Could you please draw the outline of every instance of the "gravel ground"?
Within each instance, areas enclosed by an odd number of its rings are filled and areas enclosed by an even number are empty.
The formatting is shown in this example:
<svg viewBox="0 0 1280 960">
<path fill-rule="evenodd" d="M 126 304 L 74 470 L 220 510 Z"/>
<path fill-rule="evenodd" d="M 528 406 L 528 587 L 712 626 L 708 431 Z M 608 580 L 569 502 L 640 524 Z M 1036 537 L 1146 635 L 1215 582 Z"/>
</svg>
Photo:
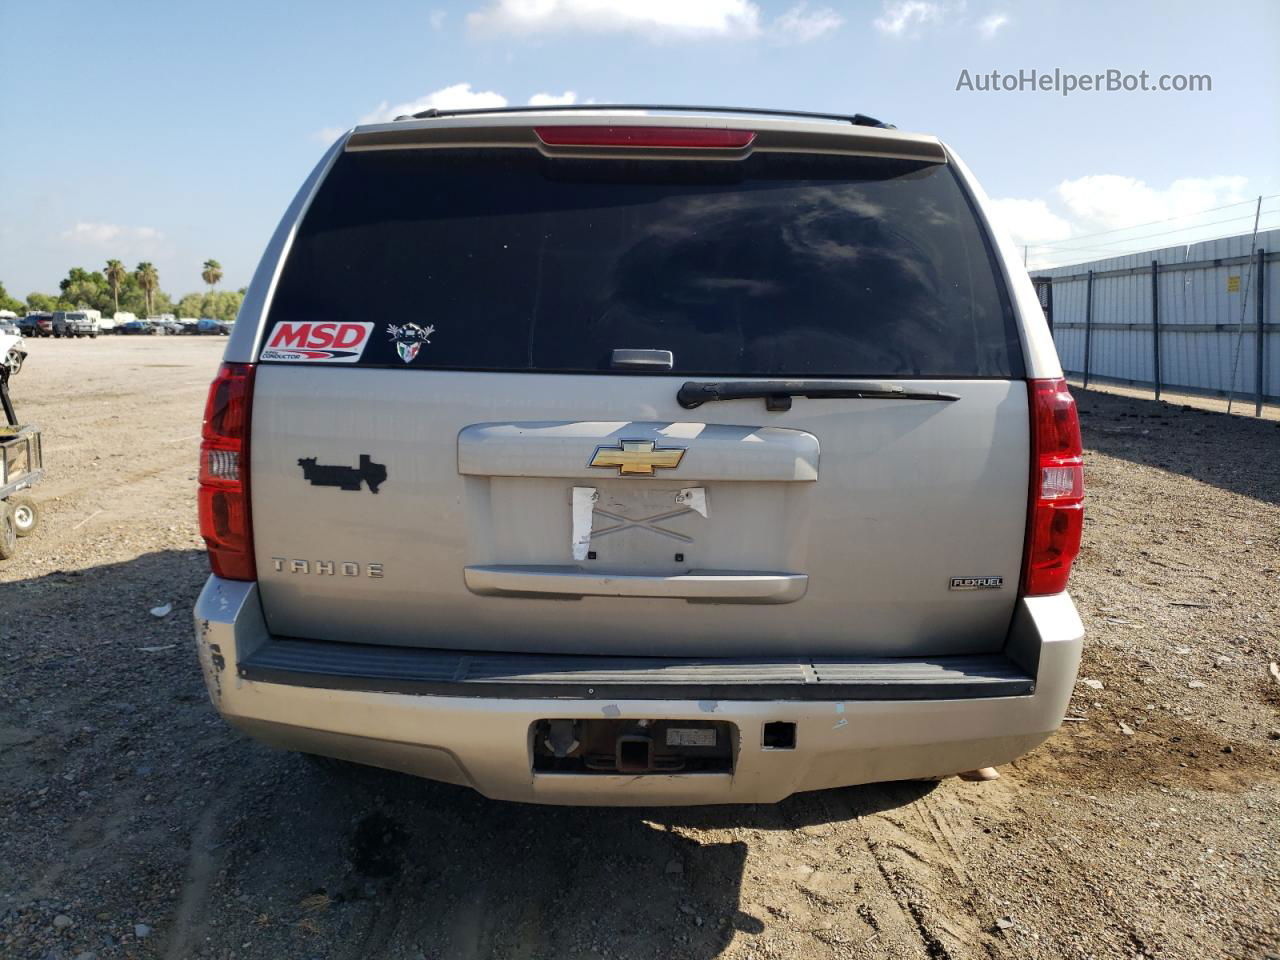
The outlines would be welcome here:
<svg viewBox="0 0 1280 960">
<path fill-rule="evenodd" d="M 379 772 L 337 776 L 252 743 L 223 725 L 210 708 L 194 657 L 189 611 L 206 573 L 194 516 L 193 485 L 200 408 L 223 341 L 185 338 L 104 338 L 97 341 L 38 341 L 13 390 L 20 413 L 44 426 L 49 477 L 38 489 L 45 524 L 0 571 L 0 956 L 18 958 L 640 958 L 1258 958 L 1280 955 L 1280 689 L 1267 667 L 1280 658 L 1280 432 L 1274 424 L 1081 391 L 1091 513 L 1073 590 L 1090 631 L 1082 678 L 1064 730 L 993 783 L 889 784 L 801 795 L 775 806 L 642 810 L 543 808 L 493 803 L 469 791 Z"/>
<path fill-rule="evenodd" d="M 1184 405 L 1213 412 L 1233 412 L 1238 415 L 1253 417 L 1255 409 L 1255 400 L 1252 394 L 1237 393 L 1232 400 L 1220 397 L 1181 392 L 1167 387 L 1162 390 L 1161 399 L 1176 406 Z M 1098 392 L 1146 400 L 1154 399 L 1153 388 L 1100 380 L 1091 381 L 1090 389 Z M 1280 422 L 1280 403 L 1267 402 L 1261 409 L 1261 418 Z M 1073 391 L 1082 389 L 1082 380 L 1077 376 L 1070 376 L 1069 380 Z"/>
</svg>

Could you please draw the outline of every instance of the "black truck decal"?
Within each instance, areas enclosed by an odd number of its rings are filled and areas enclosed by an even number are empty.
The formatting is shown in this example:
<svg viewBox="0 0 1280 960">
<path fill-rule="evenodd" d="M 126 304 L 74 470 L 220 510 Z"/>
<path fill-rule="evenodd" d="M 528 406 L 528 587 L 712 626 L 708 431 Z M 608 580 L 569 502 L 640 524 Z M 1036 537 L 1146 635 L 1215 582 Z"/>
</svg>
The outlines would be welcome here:
<svg viewBox="0 0 1280 960">
<path fill-rule="evenodd" d="M 315 457 L 298 459 L 298 464 L 302 467 L 304 478 L 314 486 L 335 486 L 344 491 L 360 491 L 362 482 L 367 483 L 370 493 L 377 494 L 380 485 L 387 480 L 388 473 L 385 465 L 372 461 L 370 454 L 360 454 L 359 465 L 355 468 L 342 465 L 318 465 Z"/>
</svg>

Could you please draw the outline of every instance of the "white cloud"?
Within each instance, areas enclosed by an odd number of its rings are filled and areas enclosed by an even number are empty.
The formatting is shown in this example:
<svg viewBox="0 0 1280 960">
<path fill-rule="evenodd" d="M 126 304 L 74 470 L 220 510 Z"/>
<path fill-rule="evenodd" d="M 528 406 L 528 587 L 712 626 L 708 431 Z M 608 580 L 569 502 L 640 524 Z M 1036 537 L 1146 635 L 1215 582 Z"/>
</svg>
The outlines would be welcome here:
<svg viewBox="0 0 1280 960">
<path fill-rule="evenodd" d="M 1182 217 L 1211 208 L 1247 199 L 1247 178 L 1242 176 L 1217 176 L 1205 178 L 1185 178 L 1173 181 L 1166 189 L 1157 189 L 1136 178 L 1109 174 L 1104 174 L 1063 181 L 1054 191 L 1073 216 L 1094 230 L 1115 228 L 1174 217 Z"/>
<path fill-rule="evenodd" d="M 1245 176 L 1219 176 L 1179 179 L 1160 189 L 1134 177 L 1110 174 L 1084 176 L 1059 183 L 1046 198 L 1005 198 L 992 200 L 994 218 L 1017 246 L 1030 245 L 1030 267 L 1079 262 L 1193 242 L 1208 238 L 1246 232 L 1250 227 L 1250 207 L 1243 203 L 1258 191 L 1251 189 Z M 1232 223 L 1218 223 L 1238 215 L 1241 219 Z"/>
<path fill-rule="evenodd" d="M 528 102 L 530 106 L 540 106 L 571 105 L 577 103 L 577 97 L 575 91 L 566 91 L 559 95 L 548 93 L 536 93 L 530 98 Z"/>
<path fill-rule="evenodd" d="M 978 31 L 986 38 L 993 38 L 1009 21 L 1009 17 L 1003 13 L 993 13 L 982 19 L 977 26 Z"/>
<path fill-rule="evenodd" d="M 809 11 L 807 3 L 801 2 L 790 8 L 774 21 L 772 27 L 779 40 L 786 42 L 805 43 L 813 40 L 824 34 L 839 28 L 845 20 L 835 11 L 827 6 Z"/>
<path fill-rule="evenodd" d="M 508 102 L 504 96 L 492 91 L 473 91 L 470 83 L 459 83 L 427 94 L 418 99 L 393 105 L 384 100 L 376 108 L 359 119 L 360 124 L 388 122 L 402 115 L 411 115 L 431 108 L 442 109 L 494 108 L 507 106 Z"/>
<path fill-rule="evenodd" d="M 157 229 L 145 226 L 133 227 L 107 223 L 105 222 L 77 222 L 70 228 L 62 233 L 61 238 L 79 245 L 90 246 L 101 246 L 114 245 L 131 248 L 153 244 L 164 239 L 164 235 Z"/>
<path fill-rule="evenodd" d="M 468 25 L 473 28 L 525 33 L 576 30 L 613 33 L 634 32 L 652 36 L 698 37 L 753 36 L 760 32 L 760 8 L 750 0 L 493 0 L 487 8 L 468 14 Z"/>
<path fill-rule="evenodd" d="M 745 38 L 766 37 L 789 43 L 805 43 L 838 28 L 845 19 L 832 7 L 809 8 L 808 0 L 799 0 L 764 28 L 759 4 L 750 0 L 490 0 L 488 7 L 468 14 L 467 22 L 472 29 L 521 33 L 580 31 L 602 33 L 637 33 L 653 39 L 678 38 Z"/>
<path fill-rule="evenodd" d="M 508 105 L 508 99 L 497 91 L 475 91 L 470 83 L 458 83 L 429 93 L 415 100 L 394 104 L 384 100 L 376 108 L 360 117 L 357 122 L 361 124 L 389 122 L 402 115 L 410 115 L 429 109 L 463 109 L 500 108 Z M 576 91 L 567 90 L 562 93 L 537 92 L 528 101 L 533 106 L 565 105 L 578 103 Z M 350 127 L 334 127 L 320 128 L 312 134 L 312 139 L 329 145 Z"/>
<path fill-rule="evenodd" d="M 429 17 L 429 22 L 432 30 L 437 31 L 442 29 L 448 14 L 447 10 L 439 9 L 435 9 L 430 12 Z"/>
<path fill-rule="evenodd" d="M 942 22 L 944 10 L 942 5 L 928 0 L 884 0 L 881 16 L 873 21 L 874 26 L 882 32 L 894 36 L 902 35 L 914 27 Z"/>
<path fill-rule="evenodd" d="M 1072 226 L 1069 221 L 1052 212 L 1044 199 L 1001 198 L 992 200 L 993 215 L 996 222 L 1018 247 L 1064 240 L 1072 235 Z"/>
</svg>

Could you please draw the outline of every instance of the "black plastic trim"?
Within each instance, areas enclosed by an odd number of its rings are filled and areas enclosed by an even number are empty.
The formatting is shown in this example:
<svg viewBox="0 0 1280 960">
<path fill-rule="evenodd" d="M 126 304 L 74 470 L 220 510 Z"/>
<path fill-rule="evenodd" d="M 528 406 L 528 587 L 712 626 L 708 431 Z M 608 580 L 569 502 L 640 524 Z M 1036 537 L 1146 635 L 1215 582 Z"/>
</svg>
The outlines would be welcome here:
<svg viewBox="0 0 1280 960">
<path fill-rule="evenodd" d="M 1034 679 L 1002 654 L 916 658 L 817 657 L 813 658 L 681 658 L 501 653 L 358 644 L 274 637 L 238 665 L 239 676 L 245 680 L 318 688 L 461 697 L 603 699 L 721 699 L 754 701 L 799 700 L 942 700 L 1024 696 L 1034 693 Z"/>
<path fill-rule="evenodd" d="M 1002 307 L 1009 347 L 1017 346 L 1017 350 L 1010 350 L 1011 370 L 1009 380 L 1027 379 L 1026 335 L 1023 324 L 1015 306 L 1016 302 L 1011 287 L 1012 279 L 1009 275 L 1004 262 L 998 253 L 988 216 L 980 207 L 969 185 L 957 171 L 948 151 L 948 164 L 953 178 L 965 201 L 978 232 L 981 237 L 988 264 Z"/>
</svg>

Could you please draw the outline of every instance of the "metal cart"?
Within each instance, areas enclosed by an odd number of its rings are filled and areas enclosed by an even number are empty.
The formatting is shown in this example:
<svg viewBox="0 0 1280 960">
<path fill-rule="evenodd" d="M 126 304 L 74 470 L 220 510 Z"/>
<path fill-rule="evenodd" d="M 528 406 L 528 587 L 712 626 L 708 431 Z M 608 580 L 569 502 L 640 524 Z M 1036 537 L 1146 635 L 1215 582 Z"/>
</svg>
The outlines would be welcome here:
<svg viewBox="0 0 1280 960">
<path fill-rule="evenodd" d="M 17 540 L 34 532 L 39 522 L 39 511 L 35 501 L 23 493 L 43 477 L 41 433 L 36 426 L 19 424 L 8 392 L 10 368 L 0 357 L 0 405 L 5 421 L 0 426 L 0 560 L 8 559 L 16 552 Z"/>
</svg>

